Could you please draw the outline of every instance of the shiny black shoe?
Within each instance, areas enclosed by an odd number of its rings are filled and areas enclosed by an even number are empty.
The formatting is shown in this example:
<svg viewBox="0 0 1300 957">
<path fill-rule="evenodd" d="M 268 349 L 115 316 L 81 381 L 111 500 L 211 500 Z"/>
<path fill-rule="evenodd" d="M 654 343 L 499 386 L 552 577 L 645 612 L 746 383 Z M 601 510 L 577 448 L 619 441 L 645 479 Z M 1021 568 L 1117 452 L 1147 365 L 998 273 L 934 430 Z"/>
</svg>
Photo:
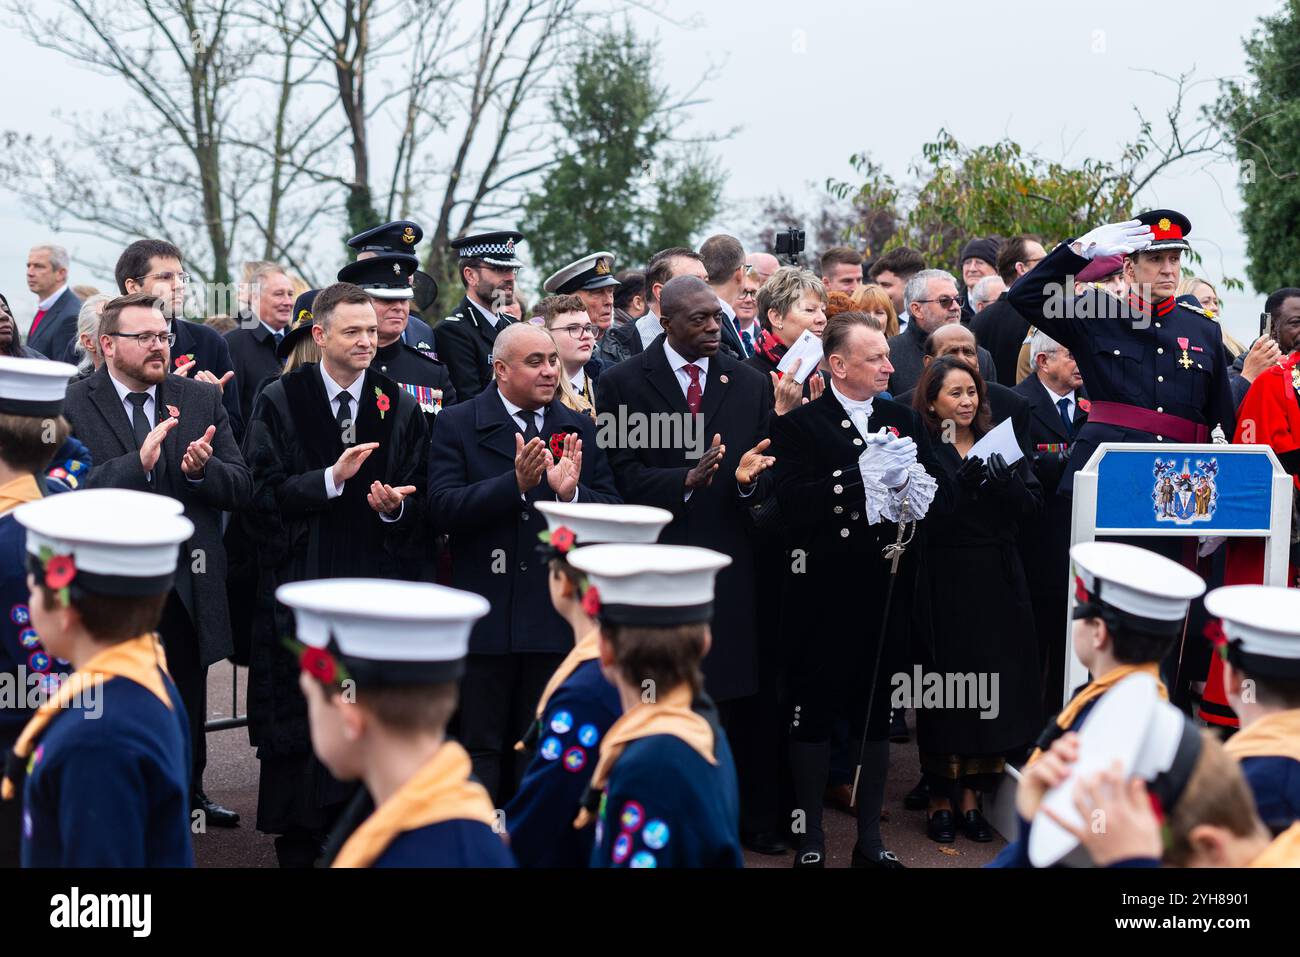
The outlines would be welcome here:
<svg viewBox="0 0 1300 957">
<path fill-rule="evenodd" d="M 221 828 L 233 828 L 238 826 L 240 815 L 236 812 L 212 801 L 203 791 L 199 790 L 192 795 L 191 806 L 192 811 L 201 811 L 206 825 Z"/>
<path fill-rule="evenodd" d="M 772 856 L 784 854 L 791 848 L 781 833 L 774 831 L 765 831 L 751 834 L 742 834 L 741 841 L 743 847 L 755 853 Z"/>
<path fill-rule="evenodd" d="M 906 810 L 926 810 L 930 805 L 930 791 L 926 781 L 923 777 L 916 786 L 904 797 L 903 804 Z"/>
<path fill-rule="evenodd" d="M 851 868 L 886 869 L 905 869 L 905 866 L 892 851 L 882 848 L 870 854 L 864 853 L 855 845 L 852 853 Z"/>
<path fill-rule="evenodd" d="M 794 868 L 816 868 L 825 869 L 825 851 L 821 849 L 815 849 L 801 850 L 796 852 L 792 866 Z"/>
<path fill-rule="evenodd" d="M 977 808 L 963 813 L 962 830 L 966 837 L 974 842 L 985 843 L 993 840 L 993 828 Z"/>
<path fill-rule="evenodd" d="M 901 710 L 892 711 L 889 736 L 889 740 L 894 743 L 906 743 L 910 741 L 910 732 L 906 723 L 905 712 Z"/>
<path fill-rule="evenodd" d="M 946 844 L 954 843 L 956 838 L 956 821 L 952 810 L 938 810 L 929 815 L 927 823 L 927 835 L 934 842 Z"/>
</svg>

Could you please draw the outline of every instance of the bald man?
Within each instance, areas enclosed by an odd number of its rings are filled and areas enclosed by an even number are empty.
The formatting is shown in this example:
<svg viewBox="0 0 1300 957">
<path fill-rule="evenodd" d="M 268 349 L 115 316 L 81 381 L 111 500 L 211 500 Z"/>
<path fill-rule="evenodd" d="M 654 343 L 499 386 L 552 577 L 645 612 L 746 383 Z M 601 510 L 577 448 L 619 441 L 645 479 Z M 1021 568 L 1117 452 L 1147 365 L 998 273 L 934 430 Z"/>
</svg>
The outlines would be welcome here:
<svg viewBox="0 0 1300 957">
<path fill-rule="evenodd" d="M 526 756 L 516 754 L 512 747 L 526 729 L 547 681 L 573 644 L 571 627 L 553 609 L 549 594 L 547 566 L 537 555 L 538 534 L 547 524 L 534 507 L 537 501 L 620 502 L 610 465 L 596 439 L 596 427 L 589 416 L 568 410 L 556 396 L 562 370 L 554 341 L 542 328 L 524 323 L 510 325 L 497 334 L 493 349 L 494 381 L 471 400 L 445 409 L 434 422 L 428 478 L 429 512 L 435 531 L 449 535 L 453 586 L 484 595 L 492 609 L 473 629 L 461 691 L 458 740 L 470 751 L 475 774 L 500 808 L 512 796 L 526 765 Z"/>
<path fill-rule="evenodd" d="M 760 286 L 780 268 L 780 263 L 775 256 L 769 253 L 755 252 L 747 255 L 745 261 L 751 275 L 755 276 Z"/>
</svg>

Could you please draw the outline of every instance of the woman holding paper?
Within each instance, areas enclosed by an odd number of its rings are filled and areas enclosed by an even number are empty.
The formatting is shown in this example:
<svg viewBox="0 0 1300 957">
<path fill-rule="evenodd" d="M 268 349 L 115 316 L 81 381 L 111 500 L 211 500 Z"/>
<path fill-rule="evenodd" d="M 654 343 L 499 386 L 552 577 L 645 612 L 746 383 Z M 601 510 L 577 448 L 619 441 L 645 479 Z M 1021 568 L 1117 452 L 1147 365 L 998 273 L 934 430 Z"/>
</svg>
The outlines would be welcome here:
<svg viewBox="0 0 1300 957">
<path fill-rule="evenodd" d="M 1018 526 L 1042 509 L 1042 491 L 1008 419 L 992 428 L 985 383 L 979 373 L 957 358 L 944 356 L 926 366 L 912 402 L 930 434 L 939 464 L 956 493 L 954 510 L 927 518 L 917 596 L 918 620 L 914 648 L 917 664 L 912 675 L 895 676 L 894 696 L 910 690 L 907 700 L 891 702 L 897 707 L 915 707 L 922 769 L 931 795 L 927 832 L 934 841 L 951 844 L 959 827 L 971 841 L 989 842 L 993 833 L 980 808 L 980 793 L 994 788 L 1008 756 L 1017 754 L 1033 741 L 1042 724 L 1037 679 L 1038 655 L 1030 597 L 1017 545 Z"/>
<path fill-rule="evenodd" d="M 825 383 L 823 376 L 808 368 L 815 361 L 820 364 L 820 349 L 808 349 L 808 343 L 799 343 L 798 354 L 806 356 L 796 368 L 778 368 L 786 355 L 805 333 L 819 340 L 825 327 L 827 295 L 821 280 L 812 272 L 794 267 L 781 267 L 758 290 L 757 311 L 761 328 L 755 354 L 745 363 L 771 377 L 774 389 L 776 415 L 782 415 L 803 403 L 816 398 L 822 393 Z"/>
</svg>

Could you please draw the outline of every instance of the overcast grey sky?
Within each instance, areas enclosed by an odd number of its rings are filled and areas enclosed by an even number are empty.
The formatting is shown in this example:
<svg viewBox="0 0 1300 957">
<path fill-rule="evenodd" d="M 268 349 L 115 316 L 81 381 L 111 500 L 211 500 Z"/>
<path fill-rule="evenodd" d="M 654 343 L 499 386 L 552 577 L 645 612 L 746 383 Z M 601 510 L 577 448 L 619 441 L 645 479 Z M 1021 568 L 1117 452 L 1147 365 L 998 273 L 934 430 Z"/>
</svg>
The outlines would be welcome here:
<svg viewBox="0 0 1300 957">
<path fill-rule="evenodd" d="M 734 138 L 714 148 L 728 175 L 728 214 L 717 224 L 744 235 L 758 198 L 780 191 L 807 200 L 828 177 L 848 177 L 850 154 L 864 150 L 901 180 L 923 144 L 944 126 L 965 144 L 985 143 L 1009 136 L 1046 157 L 1077 163 L 1089 157 L 1111 159 L 1136 132 L 1135 106 L 1156 120 L 1172 102 L 1173 85 L 1142 70 L 1172 74 L 1193 69 L 1201 82 L 1244 72 L 1241 39 L 1280 4 L 1261 0 L 1191 0 L 1175 5 L 1108 0 L 1082 4 L 1020 0 L 902 0 L 847 3 L 830 0 L 725 0 L 703 4 L 666 0 L 666 14 L 699 23 L 689 31 L 638 13 L 633 23 L 660 36 L 663 77 L 683 88 L 711 61 L 719 71 L 705 92 L 711 101 L 694 109 L 692 126 L 702 129 L 742 128 Z M 52 111 L 109 110 L 122 103 L 123 89 L 6 27 L 0 30 L 6 54 L 0 61 L 0 83 L 7 92 L 2 126 L 44 136 L 62 131 Z M 1235 167 L 1189 162 L 1160 178 L 1140 199 L 1143 206 L 1171 206 L 1187 213 L 1209 277 L 1245 276 L 1245 244 L 1236 219 L 1240 205 Z M 25 287 L 22 268 L 30 245 L 53 238 L 69 246 L 74 258 L 73 281 L 109 287 L 111 276 L 88 272 L 85 263 L 113 261 L 116 247 L 93 237 L 56 233 L 0 187 L 0 284 L 25 325 L 36 303 Z M 1261 299 L 1248 287 L 1247 293 L 1226 295 L 1225 322 L 1240 337 L 1252 336 Z M 1217 86 L 1207 81 L 1192 90 L 1192 108 L 1213 98 Z"/>
</svg>

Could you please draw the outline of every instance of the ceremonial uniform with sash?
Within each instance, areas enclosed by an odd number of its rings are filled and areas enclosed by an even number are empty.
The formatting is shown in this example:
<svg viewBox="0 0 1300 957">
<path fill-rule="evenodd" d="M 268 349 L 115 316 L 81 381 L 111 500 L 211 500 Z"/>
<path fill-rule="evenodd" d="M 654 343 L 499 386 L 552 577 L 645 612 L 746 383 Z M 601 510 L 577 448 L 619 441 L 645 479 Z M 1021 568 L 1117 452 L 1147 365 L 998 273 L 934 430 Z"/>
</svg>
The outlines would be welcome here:
<svg viewBox="0 0 1300 957">
<path fill-rule="evenodd" d="M 1207 612 L 1220 619 L 1216 632 L 1216 661 L 1229 663 L 1240 679 L 1254 686 L 1249 705 L 1243 702 L 1243 728 L 1227 740 L 1225 750 L 1237 761 L 1252 791 L 1260 817 L 1275 835 L 1300 820 L 1300 708 L 1287 707 L 1276 699 L 1300 688 L 1300 591 L 1252 584 L 1218 588 L 1205 597 Z"/>
<path fill-rule="evenodd" d="M 319 708 L 352 707 L 365 711 L 366 730 L 375 729 L 375 739 L 349 740 L 353 759 L 361 764 L 362 800 L 367 803 L 367 813 L 351 815 L 333 843 L 341 844 L 329 864 L 333 867 L 512 867 L 514 862 L 496 825 L 496 813 L 484 787 L 472 778 L 470 756 L 458 743 L 445 739 L 445 726 L 430 727 L 428 718 L 401 727 L 403 734 L 385 716 L 384 697 L 400 692 L 403 711 L 411 712 L 412 695 L 428 694 L 429 698 L 453 689 L 461 674 L 471 625 L 487 612 L 487 602 L 479 596 L 432 584 L 360 579 L 343 582 L 324 580 L 293 583 L 277 589 L 277 599 L 295 611 L 299 668 L 337 697 L 345 686 L 356 688 L 347 705 L 328 700 Z M 388 778 L 394 763 L 409 759 L 413 748 L 421 759 L 416 770 L 395 785 Z M 317 724 L 314 703 L 312 733 L 322 759 L 330 753 L 320 745 L 330 732 Z"/>
<path fill-rule="evenodd" d="M 167 672 L 163 649 L 153 631 L 117 642 L 97 638 L 106 623 L 84 619 L 82 626 L 96 648 L 61 684 L 56 695 L 35 712 L 9 753 L 3 792 L 10 801 L 21 787 L 23 809 L 23 867 L 189 867 L 193 862 L 190 834 L 190 745 L 185 708 Z M 32 598 L 77 603 L 88 596 L 162 597 L 170 590 L 180 544 L 193 534 L 193 526 L 170 498 L 141 492 L 105 488 L 58 496 L 20 506 L 14 516 L 27 530 L 27 567 L 39 583 Z"/>
<path fill-rule="evenodd" d="M 599 661 L 599 628 L 594 628 L 580 638 L 548 682 L 537 707 L 536 719 L 516 749 L 533 748 L 534 753 L 515 796 L 505 809 L 512 850 L 522 867 L 586 867 L 591 859 L 594 828 L 575 829 L 571 826 L 595 767 L 599 743 L 622 713 L 622 705 L 616 688 L 603 676 Z M 668 511 L 641 506 L 589 503 L 537 502 L 537 508 L 546 518 L 549 528 L 545 553 L 554 561 L 564 561 L 564 555 L 576 545 L 618 542 L 651 542 L 673 517 Z"/>
<path fill-rule="evenodd" d="M 1123 301 L 1096 286 L 1073 295 L 1073 280 L 1091 260 L 1077 253 L 1064 242 L 1008 289 L 1007 299 L 1026 320 L 1072 351 L 1092 400 L 1088 419 L 1074 439 L 1070 459 L 1060 486 L 1063 494 L 1072 494 L 1073 476 L 1102 442 L 1206 443 L 1217 426 L 1230 435 L 1236 418 L 1220 325 L 1205 313 L 1171 297 L 1150 304 L 1131 291 Z M 1190 249 L 1184 237 L 1191 230 L 1186 218 L 1172 211 L 1158 210 L 1137 217 L 1151 228 L 1152 242 L 1140 250 Z"/>
<path fill-rule="evenodd" d="M 583 808 L 573 825 L 580 828 L 596 819 L 592 867 L 743 867 L 739 835 L 739 795 L 731 750 L 710 700 L 684 683 L 671 688 L 658 688 L 622 714 L 605 735 Z M 706 623 L 712 618 L 713 583 L 718 570 L 730 562 L 726 555 L 690 546 L 644 545 L 595 545 L 573 551 L 569 563 L 587 575 L 599 597 L 597 613 L 603 627 L 649 629 Z"/>
</svg>

